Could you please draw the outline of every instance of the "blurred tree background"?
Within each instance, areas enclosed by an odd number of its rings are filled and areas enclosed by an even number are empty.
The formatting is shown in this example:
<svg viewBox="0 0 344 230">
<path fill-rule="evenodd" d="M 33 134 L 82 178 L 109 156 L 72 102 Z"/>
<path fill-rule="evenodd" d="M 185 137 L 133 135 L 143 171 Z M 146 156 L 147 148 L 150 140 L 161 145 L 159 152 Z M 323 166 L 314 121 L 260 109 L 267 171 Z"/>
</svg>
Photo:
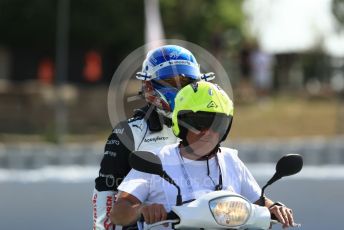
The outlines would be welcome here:
<svg viewBox="0 0 344 230">
<path fill-rule="evenodd" d="M 245 68 L 251 68 L 248 63 L 250 52 L 260 48 L 258 38 L 249 28 L 248 17 L 243 8 L 244 0 L 187 0 L 160 0 L 160 10 L 166 39 L 179 39 L 195 43 L 210 51 L 224 66 L 229 73 L 234 89 L 238 116 L 234 130 L 234 137 L 283 137 L 315 135 L 333 135 L 342 133 L 343 113 L 337 96 L 342 94 L 343 89 L 334 90 L 332 85 L 340 85 L 343 77 L 343 58 L 333 58 L 318 48 L 303 52 L 273 53 L 272 89 L 256 90 L 252 78 Z M 58 0 L 0 0 L 0 128 L 0 141 L 10 139 L 10 135 L 27 134 L 36 134 L 46 140 L 55 140 L 54 131 L 54 104 L 56 100 L 56 92 L 54 88 L 55 74 L 54 66 L 56 54 L 57 8 Z M 101 139 L 111 128 L 108 121 L 106 104 L 107 88 L 114 72 L 122 60 L 131 52 L 144 44 L 144 0 L 131 0 L 121 1 L 103 0 L 96 2 L 84 0 L 70 0 L 68 72 L 67 86 L 63 90 L 68 112 L 68 133 L 75 135 L 100 135 Z M 91 77 L 84 73 L 87 60 L 95 60 L 100 66 L 99 74 Z M 310 122 L 309 115 L 303 112 L 312 109 L 319 110 L 319 116 L 314 117 L 315 123 L 309 123 L 306 128 L 300 129 L 294 122 L 305 120 Z M 341 7 L 333 7 L 333 14 L 342 22 Z M 268 117 L 272 125 L 267 128 L 264 117 Z M 341 5 L 344 1 L 334 0 L 333 5 Z M 321 124 L 325 119 L 333 121 L 327 125 Z M 256 124 L 252 132 L 246 130 Z M 338 30 L 342 30 L 342 24 L 338 23 Z M 330 77 L 338 74 L 334 80 Z M 275 111 L 286 111 L 281 114 Z"/>
<path fill-rule="evenodd" d="M 105 62 L 104 67 L 106 72 L 104 81 L 108 83 L 115 68 L 125 56 L 138 47 L 144 44 L 144 1 L 140 0 L 118 1 L 105 0 L 95 3 L 84 0 L 71 0 L 70 5 L 70 34 L 69 38 L 70 44 L 71 68 L 81 67 L 82 53 L 89 49 L 96 49 L 101 53 Z M 223 49 L 232 48 L 238 50 L 237 42 L 241 40 L 244 32 L 243 25 L 244 18 L 241 8 L 242 0 L 227 1 L 223 0 L 215 1 L 210 0 L 202 1 L 191 0 L 186 2 L 179 0 L 174 1 L 162 0 L 160 4 L 162 17 L 167 38 L 177 38 L 195 43 L 214 52 L 219 52 Z M 46 56 L 55 57 L 57 0 L 48 1 L 40 0 L 27 1 L 19 0 L 0 0 L 0 26 L 1 32 L 0 45 L 9 49 L 15 58 L 21 58 L 27 61 L 27 56 L 31 56 L 31 63 L 26 65 L 20 62 L 20 73 L 11 72 L 10 80 L 20 80 L 35 79 L 36 62 L 39 57 Z M 73 70 L 70 75 L 71 81 L 82 83 L 82 77 Z M 226 33 L 230 33 L 234 38 L 226 39 Z M 14 65 L 18 64 L 14 61 Z"/>
</svg>

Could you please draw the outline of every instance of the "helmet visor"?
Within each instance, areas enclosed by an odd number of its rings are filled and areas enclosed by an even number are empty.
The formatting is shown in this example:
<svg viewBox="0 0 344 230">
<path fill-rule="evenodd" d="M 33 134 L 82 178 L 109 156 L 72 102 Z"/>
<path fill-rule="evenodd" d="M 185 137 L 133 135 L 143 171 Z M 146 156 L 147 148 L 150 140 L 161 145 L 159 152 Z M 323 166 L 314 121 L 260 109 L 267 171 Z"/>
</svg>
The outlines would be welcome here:
<svg viewBox="0 0 344 230">
<path fill-rule="evenodd" d="M 232 119 L 232 117 L 221 113 L 198 112 L 195 113 L 191 111 L 183 111 L 178 113 L 178 122 L 179 126 L 183 127 L 188 130 L 190 130 L 197 133 L 198 132 L 210 129 L 214 131 L 214 132 L 218 132 L 221 136 L 221 138 L 225 135 L 228 129 Z"/>
<path fill-rule="evenodd" d="M 159 89 L 168 87 L 172 87 L 178 89 L 180 89 L 189 84 L 195 81 L 194 79 L 187 77 L 179 75 L 177 76 L 171 77 L 161 80 L 155 80 L 157 79 L 152 80 L 154 87 L 154 88 Z"/>
<path fill-rule="evenodd" d="M 200 75 L 201 75 L 198 69 L 193 66 L 183 65 L 174 65 L 170 66 L 167 66 L 163 68 L 158 70 L 155 72 L 156 76 L 155 80 L 161 80 L 172 77 L 173 76 L 183 75 L 194 80 L 200 79 Z"/>
<path fill-rule="evenodd" d="M 192 79 L 184 76 L 174 76 L 176 77 L 172 77 L 162 80 L 152 80 L 152 84 L 154 88 L 160 95 L 160 99 L 164 100 L 170 107 L 171 111 L 173 111 L 174 107 L 174 100 L 176 96 L 176 95 L 180 89 L 194 81 L 196 81 Z"/>
</svg>

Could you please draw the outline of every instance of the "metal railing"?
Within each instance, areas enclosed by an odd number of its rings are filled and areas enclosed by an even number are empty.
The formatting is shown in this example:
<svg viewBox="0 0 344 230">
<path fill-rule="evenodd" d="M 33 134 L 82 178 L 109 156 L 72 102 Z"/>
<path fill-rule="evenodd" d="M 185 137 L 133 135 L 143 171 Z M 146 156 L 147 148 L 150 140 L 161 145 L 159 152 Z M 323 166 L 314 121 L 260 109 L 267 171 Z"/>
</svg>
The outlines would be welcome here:
<svg viewBox="0 0 344 230">
<path fill-rule="evenodd" d="M 267 139 L 261 140 L 245 140 L 226 142 L 222 146 L 230 147 L 238 149 L 240 158 L 246 163 L 264 163 L 275 162 L 283 155 L 289 153 L 297 153 L 303 156 L 305 165 L 344 164 L 344 136 L 337 136 L 339 137 L 327 138 L 318 137 L 312 138 L 299 138 L 284 140 Z M 87 166 L 92 165 L 99 165 L 101 159 L 103 155 L 104 143 L 99 142 L 90 143 L 57 145 L 41 143 L 41 144 L 36 143 L 32 144 L 28 143 L 16 144 L 0 144 L 0 168 L 30 169 L 39 168 L 49 165 L 83 165 Z"/>
</svg>

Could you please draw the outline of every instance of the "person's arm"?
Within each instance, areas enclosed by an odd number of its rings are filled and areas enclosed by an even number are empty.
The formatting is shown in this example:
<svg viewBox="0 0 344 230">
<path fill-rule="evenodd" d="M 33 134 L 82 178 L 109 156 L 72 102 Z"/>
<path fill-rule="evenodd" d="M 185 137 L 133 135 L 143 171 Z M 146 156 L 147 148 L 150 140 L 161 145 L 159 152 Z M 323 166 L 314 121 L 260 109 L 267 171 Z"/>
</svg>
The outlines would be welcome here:
<svg viewBox="0 0 344 230">
<path fill-rule="evenodd" d="M 124 192 L 120 192 L 116 201 L 110 213 L 110 218 L 112 223 L 114 224 L 123 225 L 127 225 L 135 223 L 139 218 L 141 214 L 142 205 L 139 199 L 138 199 L 134 196 L 128 193 Z"/>
<path fill-rule="evenodd" d="M 274 215 L 277 219 L 283 226 L 283 228 L 291 227 L 295 225 L 293 214 L 292 210 L 284 205 L 280 203 L 272 201 L 271 199 L 265 197 L 265 207 L 267 207 L 272 215 Z M 260 204 L 260 200 L 258 200 L 254 203 L 256 204 Z"/>
<path fill-rule="evenodd" d="M 130 153 L 134 148 L 133 137 L 132 131 L 128 125 L 127 121 L 123 121 L 116 126 L 107 140 L 104 150 L 104 155 L 100 165 L 99 175 L 95 180 L 95 187 L 93 193 L 92 205 L 93 207 L 93 228 L 99 230 L 109 229 L 112 224 L 110 220 L 110 211 L 114 202 L 117 191 L 117 187 L 130 169 L 128 161 L 128 157 Z"/>
<path fill-rule="evenodd" d="M 151 224 L 159 221 L 166 220 L 167 216 L 167 212 L 162 204 L 153 204 L 145 205 L 141 203 L 139 199 L 132 195 L 128 193 L 124 192 L 120 192 L 117 200 L 112 209 L 110 214 L 110 218 L 113 224 L 126 225 L 133 224 L 143 215 L 144 219 L 147 224 Z"/>
<path fill-rule="evenodd" d="M 117 200 L 113 206 L 113 208 L 110 213 L 110 217 L 111 221 L 115 224 L 126 225 L 134 223 L 142 214 L 146 223 L 154 223 L 158 221 L 165 220 L 167 216 L 167 214 L 163 205 L 154 203 L 149 204 L 145 204 L 150 194 L 151 189 L 151 181 L 157 181 L 153 179 L 156 175 L 145 173 L 132 169 L 119 186 L 118 188 L 119 192 Z"/>
<path fill-rule="evenodd" d="M 95 181 L 95 188 L 99 191 L 117 191 L 117 187 L 121 182 L 123 178 L 127 175 L 131 168 L 130 168 L 128 160 L 129 155 L 134 149 L 133 134 L 126 120 L 121 122 L 114 128 L 105 145 L 103 158 L 100 165 L 99 175 Z"/>
</svg>

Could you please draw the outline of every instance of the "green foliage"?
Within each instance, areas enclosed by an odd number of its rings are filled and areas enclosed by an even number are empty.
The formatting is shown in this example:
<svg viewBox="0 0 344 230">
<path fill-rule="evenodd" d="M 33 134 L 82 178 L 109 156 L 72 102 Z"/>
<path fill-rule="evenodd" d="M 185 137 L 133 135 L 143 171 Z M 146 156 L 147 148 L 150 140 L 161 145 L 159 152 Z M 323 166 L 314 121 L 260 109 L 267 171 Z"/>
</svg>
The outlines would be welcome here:
<svg viewBox="0 0 344 230">
<path fill-rule="evenodd" d="M 76 50 L 94 48 L 107 52 L 116 59 L 120 60 L 134 49 L 144 44 L 144 0 L 102 0 L 98 1 L 80 0 L 70 0 L 69 48 Z M 241 9 L 242 0 L 161 0 L 160 5 L 164 28 L 166 33 L 166 38 L 176 38 L 193 42 L 211 50 L 226 49 L 230 40 L 233 30 L 241 38 L 243 15 Z M 55 49 L 57 4 L 59 0 L 0 0 L 0 45 L 11 47 L 27 48 L 37 51 L 48 50 L 51 54 Z"/>
<path fill-rule="evenodd" d="M 143 41 L 143 21 L 144 23 L 143 1 L 137 0 L 121 1 L 105 0 L 97 1 L 97 2 L 86 0 L 73 0 L 71 7 L 71 36 L 73 44 L 82 44 L 88 46 L 104 47 L 105 48 L 111 46 L 124 47 L 128 44 L 133 44 L 140 45 Z"/>
<path fill-rule="evenodd" d="M 37 45 L 44 46 L 52 46 L 54 37 L 55 25 L 55 19 L 54 14 L 56 6 L 56 1 L 42 0 L 33 0 L 29 1 L 21 0 L 0 0 L 0 28 L 1 34 L 0 39 L 0 43 L 15 46 L 27 46 L 32 47 Z"/>
<path fill-rule="evenodd" d="M 99 1 L 79 0 L 70 0 L 70 34 L 73 44 L 108 46 L 122 46 L 121 42 L 143 43 L 144 13 L 144 6 L 142 0 L 129 0 L 123 1 L 103 0 Z M 207 44 L 211 38 L 212 34 L 218 30 L 222 32 L 230 28 L 234 28 L 240 31 L 243 18 L 241 8 L 242 0 L 202 0 L 190 0 L 186 1 L 182 0 L 160 0 L 163 21 L 168 37 L 178 37 L 199 43 Z M 0 0 L 0 27 L 2 36 L 0 38 L 1 43 L 9 44 L 46 45 L 54 45 L 56 26 L 56 22 L 57 0 L 33 0 L 29 1 L 21 0 Z"/>
<path fill-rule="evenodd" d="M 70 0 L 70 38 L 72 46 L 117 47 L 140 45 L 143 41 L 143 1 L 139 0 L 116 1 L 110 0 L 93 1 L 83 0 Z M 0 29 L 1 33 L 0 40 L 0 44 L 11 46 L 18 46 L 44 48 L 55 47 L 56 28 L 57 0 L 32 0 L 28 1 L 22 0 L 0 0 Z"/>
<path fill-rule="evenodd" d="M 163 21 L 165 28 L 168 37 L 175 37 L 198 43 L 199 44 L 205 47 L 211 47 L 213 42 L 214 36 L 219 36 L 223 43 L 227 43 L 223 39 L 226 39 L 225 33 L 230 30 L 234 30 L 242 34 L 242 26 L 244 17 L 241 8 L 242 0 L 187 0 L 189 1 L 177 0 L 173 1 L 169 0 L 160 0 Z"/>
</svg>

